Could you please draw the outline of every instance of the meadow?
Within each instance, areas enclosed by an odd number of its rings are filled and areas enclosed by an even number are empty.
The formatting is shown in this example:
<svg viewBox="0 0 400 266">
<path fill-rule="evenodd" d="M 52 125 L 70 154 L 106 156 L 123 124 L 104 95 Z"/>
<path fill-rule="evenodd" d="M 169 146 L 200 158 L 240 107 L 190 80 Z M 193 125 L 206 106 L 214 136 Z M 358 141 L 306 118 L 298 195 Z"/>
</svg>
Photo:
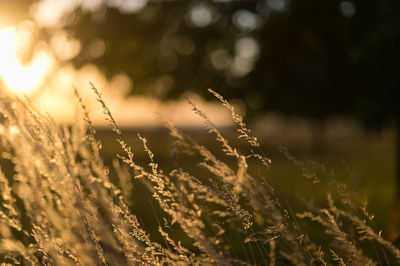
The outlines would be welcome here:
<svg viewBox="0 0 400 266">
<path fill-rule="evenodd" d="M 76 90 L 77 101 L 81 109 L 81 116 L 73 126 L 61 126 L 54 123 L 51 118 L 34 109 L 28 101 L 1 95 L 0 109 L 3 116 L 1 130 L 3 172 L 0 176 L 0 236 L 0 260 L 3 264 L 44 265 L 241 265 L 337 265 L 371 265 L 400 263 L 400 251 L 392 244 L 384 239 L 380 230 L 384 226 L 394 191 L 393 162 L 385 158 L 392 158 L 393 134 L 389 131 L 381 137 L 369 136 L 353 139 L 327 139 L 328 149 L 321 154 L 311 152 L 307 143 L 292 144 L 289 140 L 277 137 L 276 142 L 266 137 L 256 138 L 230 104 L 215 92 L 210 91 L 231 114 L 237 127 L 220 131 L 196 105 L 188 100 L 188 108 L 204 120 L 207 131 L 177 129 L 167 121 L 165 130 L 125 130 L 119 128 L 97 89 L 93 86 L 93 94 L 111 127 L 107 130 L 94 129 L 84 103 Z M 378 215 L 374 219 L 370 209 Z M 366 198 L 372 208 L 366 207 Z"/>
<path fill-rule="evenodd" d="M 396 181 L 395 176 L 395 131 L 387 130 L 382 133 L 367 134 L 360 132 L 351 136 L 337 137 L 328 135 L 325 140 L 323 150 L 314 149 L 311 139 L 302 137 L 297 138 L 282 132 L 277 135 L 273 134 L 265 135 L 260 130 L 256 133 L 263 150 L 267 152 L 273 163 L 273 170 L 289 197 L 301 192 L 311 198 L 320 198 L 325 196 L 317 192 L 303 180 L 301 169 L 288 159 L 280 151 L 279 146 L 284 147 L 298 160 L 311 164 L 318 164 L 335 173 L 335 178 L 348 185 L 368 202 L 368 209 L 375 215 L 372 225 L 375 230 L 385 232 L 395 196 Z M 145 165 L 148 156 L 141 148 L 141 143 L 137 136 L 137 132 L 151 140 L 148 144 L 155 155 L 158 163 L 162 169 L 170 169 L 174 166 L 171 154 L 174 146 L 174 138 L 170 136 L 167 127 L 146 127 L 144 128 L 123 128 L 126 139 L 133 147 L 140 147 L 136 151 L 136 160 Z M 102 155 L 107 162 L 111 162 L 114 157 L 120 150 L 120 146 L 115 141 L 115 135 L 111 129 L 102 127 L 96 129 L 98 138 L 102 140 Z M 197 141 L 210 149 L 215 154 L 222 156 L 222 152 L 216 144 L 215 139 L 210 138 L 206 128 L 182 128 L 181 130 Z M 246 143 L 236 138 L 235 128 L 227 127 L 219 129 L 228 138 L 232 144 L 240 150 L 246 150 Z M 197 158 L 180 158 L 180 165 L 193 171 L 202 171 L 201 167 L 197 166 Z M 296 197 L 292 197 L 292 201 L 297 202 Z"/>
</svg>

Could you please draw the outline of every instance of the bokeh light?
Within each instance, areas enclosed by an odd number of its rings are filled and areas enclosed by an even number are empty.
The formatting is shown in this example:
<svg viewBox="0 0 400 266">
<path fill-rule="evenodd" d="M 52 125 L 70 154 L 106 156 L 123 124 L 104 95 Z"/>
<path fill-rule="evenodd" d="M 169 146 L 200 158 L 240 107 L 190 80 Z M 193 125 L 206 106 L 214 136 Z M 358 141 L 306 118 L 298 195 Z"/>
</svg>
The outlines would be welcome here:
<svg viewBox="0 0 400 266">
<path fill-rule="evenodd" d="M 342 1 L 339 6 L 339 9 L 343 16 L 350 18 L 353 17 L 356 11 L 356 8 L 354 4 L 350 1 Z"/>
<path fill-rule="evenodd" d="M 205 27 L 209 25 L 215 21 L 216 17 L 215 10 L 212 9 L 212 7 L 204 2 L 194 3 L 190 8 L 189 13 L 188 15 L 190 23 L 196 27 Z"/>
<path fill-rule="evenodd" d="M 260 26 L 261 21 L 259 17 L 255 14 L 247 10 L 240 10 L 233 14 L 233 21 L 237 28 L 238 27 L 240 30 L 245 31 L 251 31 L 255 29 Z"/>
</svg>

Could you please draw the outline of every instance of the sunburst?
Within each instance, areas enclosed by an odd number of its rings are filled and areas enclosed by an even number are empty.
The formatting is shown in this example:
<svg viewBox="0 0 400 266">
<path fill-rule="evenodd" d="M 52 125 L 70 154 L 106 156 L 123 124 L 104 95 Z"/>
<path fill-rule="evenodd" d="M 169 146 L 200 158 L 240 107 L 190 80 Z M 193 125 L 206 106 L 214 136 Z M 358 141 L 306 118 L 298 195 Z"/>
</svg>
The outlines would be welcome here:
<svg viewBox="0 0 400 266">
<path fill-rule="evenodd" d="M 17 58 L 18 47 L 21 47 L 21 43 L 24 39 L 19 38 L 16 30 L 13 26 L 0 31 L 0 79 L 6 88 L 16 93 L 20 93 L 29 94 L 40 86 L 44 77 L 51 67 L 52 60 L 48 53 L 44 51 L 37 51 L 29 62 L 24 64 Z"/>
</svg>

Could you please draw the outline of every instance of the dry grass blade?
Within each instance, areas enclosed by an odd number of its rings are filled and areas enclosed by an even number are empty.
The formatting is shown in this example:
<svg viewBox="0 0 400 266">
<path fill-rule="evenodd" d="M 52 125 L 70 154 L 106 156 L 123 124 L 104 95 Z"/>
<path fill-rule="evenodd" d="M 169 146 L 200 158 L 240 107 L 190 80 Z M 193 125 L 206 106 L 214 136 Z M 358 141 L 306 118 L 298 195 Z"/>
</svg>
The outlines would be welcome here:
<svg viewBox="0 0 400 266">
<path fill-rule="evenodd" d="M 29 101 L 0 95 L 0 111 L 4 118 L 0 126 L 0 138 L 2 149 L 2 159 L 12 166 L 11 170 L 0 172 L 0 265 L 243 265 L 313 265 L 339 264 L 344 265 L 400 264 L 400 250 L 385 240 L 368 225 L 370 215 L 366 212 L 364 204 L 356 202 L 353 194 L 337 181 L 327 182 L 304 163 L 297 160 L 286 151 L 281 150 L 290 162 L 298 166 L 303 175 L 311 179 L 310 186 L 321 186 L 327 194 L 327 205 L 306 204 L 297 217 L 306 218 L 299 224 L 290 205 L 290 213 L 283 207 L 268 179 L 253 168 L 261 167 L 270 172 L 270 160 L 264 156 L 261 145 L 231 105 L 219 93 L 209 90 L 230 112 L 238 128 L 239 138 L 245 139 L 250 149 L 255 148 L 259 151 L 246 156 L 230 145 L 208 116 L 189 100 L 195 114 L 199 115 L 221 146 L 216 152 L 197 142 L 170 124 L 166 124 L 176 141 L 175 154 L 183 150 L 192 156 L 206 173 L 187 168 L 175 157 L 173 169 L 167 173 L 156 162 L 154 153 L 150 150 L 147 139 L 138 134 L 148 165 L 139 163 L 98 90 L 90 83 L 92 89 L 124 155 L 113 155 L 113 168 L 102 156 L 102 148 L 84 102 L 75 88 L 75 95 L 81 108 L 83 120 L 80 125 L 60 126 L 36 110 Z M 153 211 L 156 226 L 152 227 L 142 221 L 149 221 L 147 210 Z M 371 252 L 364 244 L 368 241 L 380 248 L 378 254 Z M 316 233 L 325 239 L 324 245 L 313 239 Z M 313 228 L 315 221 L 324 229 Z M 310 226 L 314 231 L 306 231 Z"/>
</svg>

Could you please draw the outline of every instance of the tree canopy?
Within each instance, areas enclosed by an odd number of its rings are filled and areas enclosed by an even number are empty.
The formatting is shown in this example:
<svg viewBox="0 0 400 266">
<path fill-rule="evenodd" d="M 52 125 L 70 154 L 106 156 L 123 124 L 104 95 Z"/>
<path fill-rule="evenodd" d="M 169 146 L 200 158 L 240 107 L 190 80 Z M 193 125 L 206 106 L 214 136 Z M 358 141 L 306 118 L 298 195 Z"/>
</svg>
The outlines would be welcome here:
<svg viewBox="0 0 400 266">
<path fill-rule="evenodd" d="M 399 120 L 400 108 L 397 102 L 398 97 L 399 69 L 400 4 L 393 0 L 354 0 L 350 1 L 332 0 L 321 1 L 315 0 L 304 1 L 296 0 L 217 0 L 165 1 L 140 0 L 134 1 L 100 1 L 98 5 L 90 6 L 88 1 L 81 1 L 66 14 L 58 27 L 43 27 L 40 38 L 49 40 L 60 27 L 81 42 L 81 51 L 71 61 L 78 67 L 94 62 L 108 77 L 121 72 L 130 76 L 134 84 L 133 94 L 147 94 L 156 97 L 176 97 L 186 90 L 192 90 L 202 93 L 209 87 L 219 91 L 227 97 L 244 99 L 249 106 L 248 115 L 267 110 L 275 110 L 288 115 L 304 116 L 321 121 L 328 117 L 336 115 L 351 115 L 360 117 L 367 127 L 378 128 L 389 121 Z M 1 1 L 0 9 L 27 14 L 33 1 L 26 0 L 17 2 Z"/>
</svg>

